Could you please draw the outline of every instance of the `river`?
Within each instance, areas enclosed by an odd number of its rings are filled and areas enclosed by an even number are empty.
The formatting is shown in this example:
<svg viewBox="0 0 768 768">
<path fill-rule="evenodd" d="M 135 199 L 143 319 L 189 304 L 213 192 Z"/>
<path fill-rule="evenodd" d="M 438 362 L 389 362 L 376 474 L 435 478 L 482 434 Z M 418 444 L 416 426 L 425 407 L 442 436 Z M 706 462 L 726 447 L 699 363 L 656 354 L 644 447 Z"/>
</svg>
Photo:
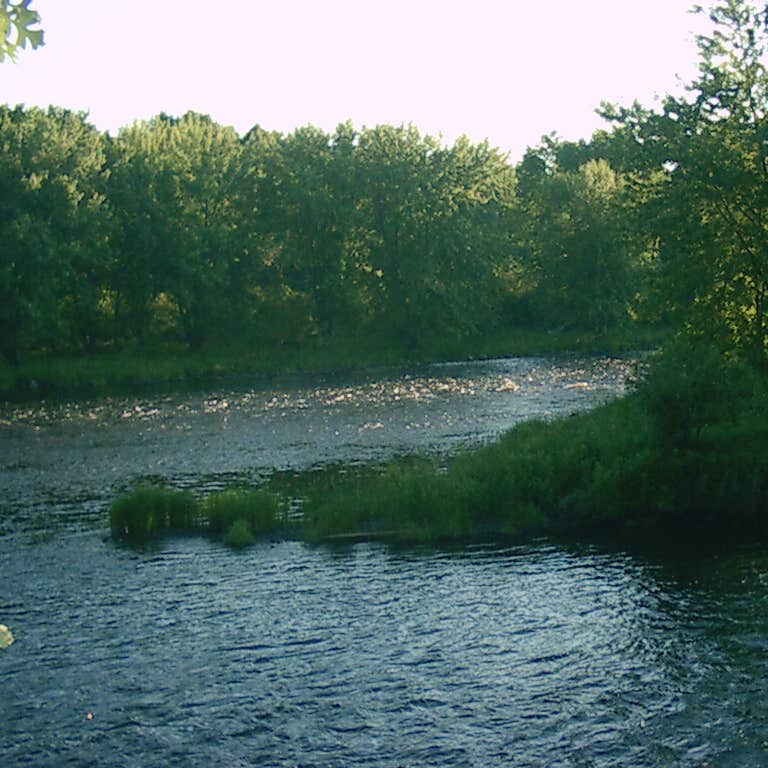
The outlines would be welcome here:
<svg viewBox="0 0 768 768">
<path fill-rule="evenodd" d="M 0 751 L 3 766 L 753 766 L 768 765 L 768 554 L 761 548 L 671 556 L 544 541 L 518 547 L 398 548 L 374 544 L 311 547 L 296 541 L 261 543 L 237 554 L 206 538 L 168 538 L 142 551 L 114 545 L 106 535 L 106 506 L 117 491 L 147 477 L 200 491 L 236 481 L 260 479 L 276 469 L 303 469 L 329 462 L 373 460 L 409 450 L 448 451 L 490 439 L 519 420 L 581 410 L 623 391 L 629 361 L 593 358 L 497 360 L 337 378 L 229 383 L 205 392 L 7 407 L 0 409 L 0 623 L 9 625 L 16 642 L 0 652 Z"/>
</svg>

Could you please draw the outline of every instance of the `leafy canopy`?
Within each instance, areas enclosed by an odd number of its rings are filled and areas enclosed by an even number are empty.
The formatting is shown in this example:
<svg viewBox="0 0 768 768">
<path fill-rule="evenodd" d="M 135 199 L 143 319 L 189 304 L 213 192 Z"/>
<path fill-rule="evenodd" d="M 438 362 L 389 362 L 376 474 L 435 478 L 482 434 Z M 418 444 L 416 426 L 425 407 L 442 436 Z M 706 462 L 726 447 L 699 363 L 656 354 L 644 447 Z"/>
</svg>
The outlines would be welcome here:
<svg viewBox="0 0 768 768">
<path fill-rule="evenodd" d="M 635 105 L 630 109 L 617 109 L 606 104 L 603 115 L 618 125 L 617 135 L 632 138 L 641 169 L 645 172 L 649 219 L 653 219 L 658 246 L 657 264 L 670 308 L 683 315 L 692 329 L 742 349 L 764 361 L 768 359 L 768 192 L 768 70 L 765 57 L 768 50 L 768 4 L 758 8 L 751 0 L 721 0 L 708 11 L 713 31 L 698 36 L 699 74 L 682 97 L 667 96 L 659 113 Z"/>
<path fill-rule="evenodd" d="M 25 48 L 28 42 L 33 49 L 43 45 L 43 30 L 35 28 L 40 22 L 40 17 L 38 13 L 30 8 L 31 0 L 19 0 L 15 2 L 11 0 L 0 0 L 0 61 L 4 61 L 6 57 L 14 61 L 18 49 Z"/>
</svg>

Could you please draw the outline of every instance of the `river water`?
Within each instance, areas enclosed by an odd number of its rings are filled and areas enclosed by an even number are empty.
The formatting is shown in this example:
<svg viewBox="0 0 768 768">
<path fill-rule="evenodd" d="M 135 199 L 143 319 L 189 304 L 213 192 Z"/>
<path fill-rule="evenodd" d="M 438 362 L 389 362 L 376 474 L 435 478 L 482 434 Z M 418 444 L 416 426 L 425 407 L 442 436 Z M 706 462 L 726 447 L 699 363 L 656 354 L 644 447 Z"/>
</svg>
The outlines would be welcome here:
<svg viewBox="0 0 768 768">
<path fill-rule="evenodd" d="M 169 538 L 143 551 L 113 545 L 106 535 L 106 503 L 126 484 L 149 477 L 198 490 L 261 477 L 276 469 L 302 469 L 326 462 L 376 459 L 407 450 L 448 450 L 489 439 L 521 419 L 586 408 L 621 391 L 629 365 L 624 360 L 525 360 L 439 366 L 340 380 L 241 382 L 208 392 L 4 408 L 0 430 L 0 623 L 8 625 L 16 641 L 0 653 L 0 757 L 3 766 L 755 766 L 768 765 L 768 553 L 761 548 L 674 556 L 542 541 L 522 547 L 398 548 L 372 544 L 312 547 L 296 541 L 262 543 L 237 554 L 206 538 Z"/>
</svg>

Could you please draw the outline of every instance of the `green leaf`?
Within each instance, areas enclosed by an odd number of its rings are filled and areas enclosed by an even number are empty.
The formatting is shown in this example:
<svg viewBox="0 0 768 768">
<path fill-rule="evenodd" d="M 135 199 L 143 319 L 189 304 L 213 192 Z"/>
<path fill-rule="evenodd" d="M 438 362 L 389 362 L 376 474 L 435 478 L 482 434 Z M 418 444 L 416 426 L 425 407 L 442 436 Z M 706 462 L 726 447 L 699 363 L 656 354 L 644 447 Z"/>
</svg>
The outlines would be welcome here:
<svg viewBox="0 0 768 768">
<path fill-rule="evenodd" d="M 0 62 L 8 57 L 14 61 L 17 49 L 26 47 L 28 42 L 33 49 L 44 45 L 43 30 L 31 28 L 40 23 L 40 17 L 38 13 L 30 8 L 31 0 L 24 0 L 14 3 L 9 0 L 0 0 Z"/>
</svg>

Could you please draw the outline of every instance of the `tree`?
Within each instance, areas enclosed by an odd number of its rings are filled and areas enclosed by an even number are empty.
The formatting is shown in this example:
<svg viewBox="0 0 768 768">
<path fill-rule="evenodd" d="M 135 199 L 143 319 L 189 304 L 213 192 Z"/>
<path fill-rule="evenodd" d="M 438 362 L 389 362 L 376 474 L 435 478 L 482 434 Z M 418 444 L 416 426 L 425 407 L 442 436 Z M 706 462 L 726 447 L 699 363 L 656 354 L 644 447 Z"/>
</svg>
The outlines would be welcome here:
<svg viewBox="0 0 768 768">
<path fill-rule="evenodd" d="M 230 315 L 232 292 L 241 288 L 234 276 L 235 266 L 245 249 L 239 221 L 241 210 L 236 198 L 242 193 L 245 168 L 241 161 L 242 145 L 233 129 L 216 125 L 209 117 L 189 112 L 178 120 L 163 114 L 146 123 L 138 123 L 122 131 L 113 145 L 110 196 L 116 212 L 118 255 L 112 278 L 117 298 L 117 309 L 135 337 L 142 340 L 149 331 L 152 303 L 161 300 L 175 308 L 183 336 L 192 348 L 199 348 L 207 338 L 223 332 Z"/>
<path fill-rule="evenodd" d="M 11 0 L 0 0 L 0 62 L 6 58 L 15 59 L 18 49 L 25 48 L 28 42 L 33 49 L 43 45 L 44 34 L 42 30 L 33 28 L 41 21 L 38 13 L 30 8 L 31 0 L 19 0 L 15 2 Z"/>
<path fill-rule="evenodd" d="M 768 52 L 768 6 L 759 9 L 746 0 L 726 0 L 716 4 L 708 11 L 713 30 L 698 37 L 699 74 L 682 97 L 666 97 L 661 113 L 634 106 L 628 110 L 605 105 L 605 115 L 616 122 L 622 132 L 633 139 L 645 159 L 646 178 L 653 180 L 654 194 L 650 196 L 647 210 L 654 215 L 659 243 L 658 256 L 667 303 L 680 311 L 694 331 L 720 339 L 766 364 L 768 356 L 768 150 L 768 74 L 765 63 Z"/>
<path fill-rule="evenodd" d="M 463 135 L 451 146 L 442 148 L 431 157 L 431 172 L 434 178 L 429 217 L 431 234 L 427 243 L 427 260 L 433 270 L 424 286 L 426 293 L 422 322 L 427 332 L 461 338 L 492 327 L 500 322 L 500 310 L 508 286 L 505 277 L 512 260 L 514 216 L 517 208 L 514 170 L 502 153 L 485 142 L 474 144 Z"/>
<path fill-rule="evenodd" d="M 590 159 L 589 146 L 582 144 L 561 143 L 549 136 L 538 149 L 529 150 L 521 165 L 519 189 L 526 218 L 530 267 L 536 274 L 534 301 L 543 325 L 602 331 L 626 320 L 634 288 L 632 269 L 634 257 L 626 222 L 627 205 L 624 179 L 604 158 Z"/>
<path fill-rule="evenodd" d="M 25 348 L 87 342 L 95 326 L 94 319 L 104 286 L 102 268 L 106 254 L 107 210 L 105 195 L 105 157 L 103 137 L 86 120 L 84 115 L 57 108 L 47 110 L 0 107 L 0 300 L 0 353 L 14 363 Z"/>
<path fill-rule="evenodd" d="M 361 132 L 358 150 L 358 193 L 362 226 L 367 231 L 364 270 L 368 277 L 375 318 L 384 333 L 411 347 L 436 339 L 465 336 L 489 325 L 491 315 L 498 311 L 500 297 L 492 288 L 502 283 L 497 277 L 510 256 L 507 214 L 514 195 L 514 171 L 503 154 L 485 144 L 474 145 L 462 137 L 451 147 L 441 147 L 437 138 L 420 135 L 415 127 L 378 126 Z"/>
<path fill-rule="evenodd" d="M 347 247 L 354 225 L 355 202 L 353 193 L 356 134 L 350 123 L 340 124 L 332 137 L 320 129 L 309 125 L 281 138 L 265 169 L 274 204 L 269 219 L 272 232 L 282 245 L 277 265 L 282 279 L 289 290 L 304 297 L 308 303 L 313 325 L 321 337 L 330 338 L 343 323 L 350 325 L 351 304 L 354 297 L 349 285 L 355 280 L 355 267 L 349 258 Z"/>
</svg>

